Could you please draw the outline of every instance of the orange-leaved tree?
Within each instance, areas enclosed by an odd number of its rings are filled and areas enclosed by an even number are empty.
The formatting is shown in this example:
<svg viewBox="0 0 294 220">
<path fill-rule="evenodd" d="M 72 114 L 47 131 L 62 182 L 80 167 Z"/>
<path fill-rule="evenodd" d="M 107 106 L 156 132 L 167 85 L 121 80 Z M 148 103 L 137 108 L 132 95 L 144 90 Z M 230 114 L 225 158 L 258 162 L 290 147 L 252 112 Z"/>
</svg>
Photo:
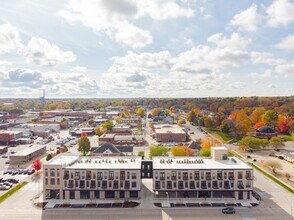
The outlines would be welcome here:
<svg viewBox="0 0 294 220">
<path fill-rule="evenodd" d="M 171 154 L 174 156 L 192 156 L 194 153 L 193 149 L 192 149 L 187 146 L 174 146 L 171 150 Z"/>
</svg>

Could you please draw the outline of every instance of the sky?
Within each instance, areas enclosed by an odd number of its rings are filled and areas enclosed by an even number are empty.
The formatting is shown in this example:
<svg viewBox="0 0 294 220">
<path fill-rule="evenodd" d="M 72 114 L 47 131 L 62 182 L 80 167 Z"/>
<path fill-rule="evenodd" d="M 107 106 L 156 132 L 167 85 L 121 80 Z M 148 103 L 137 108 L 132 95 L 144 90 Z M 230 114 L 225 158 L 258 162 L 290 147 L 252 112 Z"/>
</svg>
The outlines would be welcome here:
<svg viewBox="0 0 294 220">
<path fill-rule="evenodd" d="M 294 94 L 294 0 L 257 1 L 245 0 L 240 1 L 232 0 L 109 0 L 29 0 L 0 0 L 0 98 L 38 98 L 45 88 L 47 98 L 120 98 L 143 97 L 217 97 L 240 96 L 288 96 Z"/>
</svg>

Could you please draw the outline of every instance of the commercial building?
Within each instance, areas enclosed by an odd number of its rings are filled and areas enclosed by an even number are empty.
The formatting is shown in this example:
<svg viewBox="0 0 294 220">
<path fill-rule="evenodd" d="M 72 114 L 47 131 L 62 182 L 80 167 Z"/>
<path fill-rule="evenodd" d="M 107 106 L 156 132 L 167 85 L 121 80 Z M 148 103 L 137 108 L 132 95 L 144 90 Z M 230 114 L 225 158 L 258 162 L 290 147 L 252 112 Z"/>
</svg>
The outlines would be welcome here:
<svg viewBox="0 0 294 220">
<path fill-rule="evenodd" d="M 234 157 L 228 157 L 228 150 L 224 147 L 212 147 L 212 158 L 190 157 L 153 157 L 153 187 L 156 197 L 183 198 L 229 198 L 239 200 L 250 200 L 252 197 L 253 183 L 253 171 L 251 167 Z"/>
<path fill-rule="evenodd" d="M 20 168 L 25 168 L 28 162 L 29 162 L 41 155 L 45 153 L 46 153 L 46 146 L 32 146 L 34 147 L 27 148 L 14 154 L 12 154 L 9 156 L 10 164 L 11 167 Z"/>
<path fill-rule="evenodd" d="M 97 199 L 133 199 L 140 198 L 141 184 L 141 157 L 134 156 L 114 157 L 87 157 L 64 155 L 60 155 L 43 165 L 44 177 L 43 185 L 44 193 L 44 198 L 49 199 L 88 199 L 92 200 Z"/>
<path fill-rule="evenodd" d="M 16 144 L 18 143 L 18 139 L 22 137 L 23 133 L 20 131 L 1 130 L 0 131 L 0 144 L 10 145 L 11 144 Z"/>
<path fill-rule="evenodd" d="M 181 127 L 177 125 L 171 125 L 166 124 L 162 125 L 155 125 L 154 128 L 154 138 L 155 138 L 157 142 L 185 142 L 187 137 L 187 133 Z"/>
</svg>

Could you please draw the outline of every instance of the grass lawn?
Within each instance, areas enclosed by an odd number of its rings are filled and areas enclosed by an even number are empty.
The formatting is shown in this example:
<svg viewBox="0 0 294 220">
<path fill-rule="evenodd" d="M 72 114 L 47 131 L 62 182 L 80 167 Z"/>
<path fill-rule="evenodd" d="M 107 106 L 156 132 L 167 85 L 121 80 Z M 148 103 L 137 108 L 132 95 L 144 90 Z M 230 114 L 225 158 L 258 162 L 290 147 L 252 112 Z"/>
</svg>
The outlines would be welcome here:
<svg viewBox="0 0 294 220">
<path fill-rule="evenodd" d="M 282 140 L 286 142 L 287 141 L 292 141 L 292 139 L 291 135 L 278 135 L 278 138 L 279 136 Z"/>
<path fill-rule="evenodd" d="M 0 197 L 0 203 L 1 203 L 12 195 L 28 183 L 26 182 L 22 182 L 24 183 L 20 183 L 6 192 L 6 193 L 1 196 Z"/>
<path fill-rule="evenodd" d="M 217 137 L 218 138 L 224 141 L 224 142 L 231 143 L 235 142 L 235 140 L 231 138 L 226 134 L 217 129 L 207 128 L 204 129 L 206 130 L 210 133 Z"/>
</svg>

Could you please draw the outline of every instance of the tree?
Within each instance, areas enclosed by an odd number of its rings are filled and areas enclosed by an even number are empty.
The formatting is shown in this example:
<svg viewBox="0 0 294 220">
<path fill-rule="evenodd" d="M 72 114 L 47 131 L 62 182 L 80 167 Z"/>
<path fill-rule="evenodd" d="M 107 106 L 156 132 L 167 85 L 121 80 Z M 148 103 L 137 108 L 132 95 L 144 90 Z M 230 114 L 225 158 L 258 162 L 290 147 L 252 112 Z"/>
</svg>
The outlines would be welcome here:
<svg viewBox="0 0 294 220">
<path fill-rule="evenodd" d="M 201 113 L 200 109 L 196 108 L 194 110 L 193 108 L 193 113 L 196 115 L 200 115 Z"/>
<path fill-rule="evenodd" d="M 274 110 L 269 110 L 265 112 L 262 118 L 264 123 L 265 123 L 265 125 L 273 127 L 277 126 L 278 115 L 277 114 Z"/>
<path fill-rule="evenodd" d="M 271 169 L 274 175 L 275 173 L 276 175 L 276 169 L 282 169 L 282 165 L 277 161 L 269 160 L 271 161 L 266 161 L 264 162 L 264 166 L 265 166 Z"/>
<path fill-rule="evenodd" d="M 85 156 L 89 153 L 89 152 L 91 148 L 91 146 L 89 138 L 88 138 L 86 133 L 84 132 L 83 132 L 78 142 L 78 151 L 82 153 L 84 157 Z"/>
<path fill-rule="evenodd" d="M 246 151 L 249 149 L 260 149 L 261 147 L 264 148 L 268 145 L 268 143 L 266 139 L 262 139 L 249 136 L 247 136 L 243 138 L 238 142 L 239 144 L 239 149 Z"/>
<path fill-rule="evenodd" d="M 261 118 L 264 113 L 265 113 L 266 109 L 263 107 L 256 107 L 250 116 L 251 119 L 253 124 L 255 124 L 261 121 Z"/>
<path fill-rule="evenodd" d="M 291 120 L 288 118 L 284 118 L 280 120 L 279 119 L 278 125 L 278 129 L 281 133 L 285 134 L 289 134 L 289 132 L 292 126 L 293 122 L 291 124 Z"/>
<path fill-rule="evenodd" d="M 254 125 L 254 129 L 257 129 L 263 126 L 265 126 L 265 123 L 261 121 L 259 122 L 258 122 Z"/>
<path fill-rule="evenodd" d="M 103 133 L 101 129 L 100 128 L 96 128 L 95 131 L 95 135 L 99 136 L 100 137 Z"/>
<path fill-rule="evenodd" d="M 205 117 L 204 118 L 204 126 L 208 128 L 213 128 L 214 126 L 214 122 L 211 117 L 207 116 Z"/>
<path fill-rule="evenodd" d="M 145 111 L 145 109 L 143 108 L 137 108 L 135 111 L 135 113 L 137 116 L 144 117 Z"/>
<path fill-rule="evenodd" d="M 194 155 L 194 151 L 190 148 L 187 146 L 174 146 L 171 150 L 171 154 L 174 156 L 190 156 Z"/>
<path fill-rule="evenodd" d="M 158 108 L 154 108 L 151 112 L 152 116 L 154 117 L 159 115 L 159 109 Z"/>
<path fill-rule="evenodd" d="M 204 157 L 209 157 L 211 154 L 211 150 L 209 149 L 201 149 L 199 153 L 199 156 Z"/>
<path fill-rule="evenodd" d="M 201 140 L 201 148 L 204 149 L 209 149 L 210 151 L 212 144 L 212 140 L 209 138 L 205 138 L 207 139 Z"/>
<path fill-rule="evenodd" d="M 92 119 L 91 119 L 88 121 L 89 125 L 92 125 L 95 121 Z"/>
<path fill-rule="evenodd" d="M 138 154 L 139 157 L 140 155 L 143 159 L 144 157 L 145 152 L 143 151 L 139 151 Z"/>
<path fill-rule="evenodd" d="M 232 129 L 233 125 L 232 120 L 228 119 L 225 119 L 221 122 L 220 129 L 223 133 L 230 133 Z"/>
<path fill-rule="evenodd" d="M 42 166 L 42 162 L 41 162 L 40 158 L 35 158 L 32 163 L 32 168 L 34 168 L 37 172 L 38 175 L 38 171 L 41 170 Z"/>
<path fill-rule="evenodd" d="M 270 140 L 270 145 L 276 148 L 285 146 L 284 142 L 283 141 L 280 137 L 272 137 Z"/>
<path fill-rule="evenodd" d="M 53 158 L 52 154 L 48 154 L 46 158 L 46 161 L 48 161 L 52 159 Z"/>
<path fill-rule="evenodd" d="M 104 128 L 104 129 L 109 131 L 112 130 L 113 126 L 114 128 L 114 125 L 112 121 L 108 121 L 102 124 L 102 128 Z"/>
<path fill-rule="evenodd" d="M 167 147 L 161 146 L 150 146 L 150 153 L 149 155 L 151 160 L 153 156 L 166 156 L 168 155 L 168 151 Z"/>
</svg>

